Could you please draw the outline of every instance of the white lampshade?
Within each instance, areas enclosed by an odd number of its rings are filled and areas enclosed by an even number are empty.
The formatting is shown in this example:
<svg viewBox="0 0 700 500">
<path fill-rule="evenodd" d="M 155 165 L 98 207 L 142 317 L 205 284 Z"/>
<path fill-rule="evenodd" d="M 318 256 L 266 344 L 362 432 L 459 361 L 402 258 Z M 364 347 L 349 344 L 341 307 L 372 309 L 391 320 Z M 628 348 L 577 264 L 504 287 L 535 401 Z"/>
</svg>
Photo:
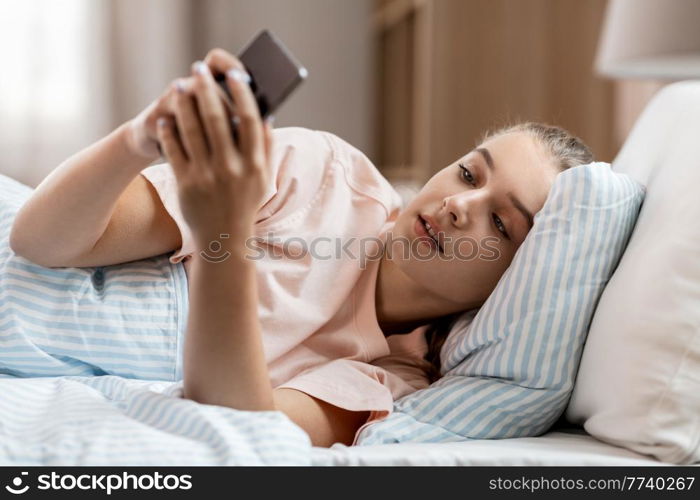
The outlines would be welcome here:
<svg viewBox="0 0 700 500">
<path fill-rule="evenodd" d="M 595 66 L 597 73 L 616 78 L 680 79 L 700 78 L 700 0 L 609 0 L 597 52 Z"/>
</svg>

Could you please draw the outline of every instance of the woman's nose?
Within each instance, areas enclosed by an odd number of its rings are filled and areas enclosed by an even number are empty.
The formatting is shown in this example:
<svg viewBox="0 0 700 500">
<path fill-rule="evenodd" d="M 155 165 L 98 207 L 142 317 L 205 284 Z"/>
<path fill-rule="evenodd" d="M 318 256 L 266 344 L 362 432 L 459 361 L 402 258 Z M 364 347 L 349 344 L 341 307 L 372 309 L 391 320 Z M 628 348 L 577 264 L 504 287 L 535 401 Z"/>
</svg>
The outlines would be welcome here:
<svg viewBox="0 0 700 500">
<path fill-rule="evenodd" d="M 482 194 L 473 191 L 469 192 L 459 193 L 444 199 L 443 204 L 443 210 L 447 211 L 451 221 L 454 226 L 460 228 L 465 228 L 471 219 L 477 216 L 478 212 L 484 209 L 486 198 Z"/>
</svg>

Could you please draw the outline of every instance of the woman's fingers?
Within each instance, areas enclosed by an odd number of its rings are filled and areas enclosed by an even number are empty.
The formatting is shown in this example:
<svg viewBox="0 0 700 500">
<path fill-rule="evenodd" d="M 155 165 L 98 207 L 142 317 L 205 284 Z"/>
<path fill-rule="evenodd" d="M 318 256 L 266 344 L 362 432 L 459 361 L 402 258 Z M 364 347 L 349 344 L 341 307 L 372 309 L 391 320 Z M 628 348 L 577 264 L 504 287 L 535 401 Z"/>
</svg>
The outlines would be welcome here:
<svg viewBox="0 0 700 500">
<path fill-rule="evenodd" d="M 259 157 L 266 154 L 263 127 L 258 106 L 254 96 L 248 84 L 250 80 L 244 66 L 238 58 L 224 50 L 216 48 L 210 51 L 205 58 L 205 62 L 214 74 L 221 73 L 226 74 L 226 80 L 237 111 L 238 124 L 239 148 L 246 160 L 256 164 L 263 160 Z"/>
<path fill-rule="evenodd" d="M 265 154 L 264 134 L 258 106 L 254 96 L 248 84 L 249 79 L 244 66 L 238 58 L 224 50 L 217 48 L 210 51 L 205 58 L 205 62 L 214 74 L 220 73 L 225 74 L 228 87 L 233 97 L 238 124 L 239 147 L 241 152 L 248 161 L 260 161 L 259 156 Z"/>
<path fill-rule="evenodd" d="M 175 112 L 179 133 L 185 147 L 187 155 L 192 162 L 200 166 L 204 166 L 208 160 L 209 154 L 209 149 L 194 97 L 191 93 L 191 87 L 194 82 L 192 78 L 185 79 L 181 78 L 176 81 Z"/>
<path fill-rule="evenodd" d="M 224 159 L 236 159 L 240 153 L 246 166 L 254 168 L 263 168 L 268 164 L 271 148 L 271 130 L 266 130 L 263 125 L 257 103 L 249 85 L 250 79 L 240 61 L 234 56 L 220 49 L 213 49 L 207 56 L 204 63 L 200 62 L 193 67 L 194 77 L 177 80 L 175 86 L 179 91 L 173 92 L 172 101 L 177 124 L 182 144 L 182 155 L 190 162 L 204 169 L 214 158 L 216 167 L 228 164 Z M 226 75 L 226 83 L 233 101 L 230 106 L 222 101 L 222 91 L 213 76 L 212 72 Z M 230 112 L 235 112 L 234 120 L 238 137 L 238 149 L 231 139 Z"/>
<path fill-rule="evenodd" d="M 185 171 L 188 161 L 185 152 L 179 139 L 173 123 L 168 118 L 162 117 L 157 120 L 157 126 L 156 130 L 158 139 L 164 154 L 171 165 L 177 178 L 181 178 Z"/>
<path fill-rule="evenodd" d="M 195 74 L 194 91 L 198 106 L 199 112 L 211 149 L 212 156 L 218 160 L 213 163 L 217 166 L 222 166 L 226 163 L 220 159 L 233 157 L 235 153 L 231 137 L 231 129 L 225 108 L 220 95 L 217 91 L 218 87 L 208 67 L 204 62 L 199 61 L 193 64 L 193 70 Z"/>
<path fill-rule="evenodd" d="M 261 167 L 265 166 L 265 148 L 263 126 L 256 100 L 248 84 L 250 77 L 243 71 L 233 67 L 226 72 L 227 82 L 237 109 L 239 146 L 241 153 L 250 166 Z"/>
<path fill-rule="evenodd" d="M 216 47 L 208 52 L 204 60 L 214 74 L 224 74 L 230 69 L 235 68 L 245 72 L 245 67 L 235 56 L 224 50 Z"/>
</svg>

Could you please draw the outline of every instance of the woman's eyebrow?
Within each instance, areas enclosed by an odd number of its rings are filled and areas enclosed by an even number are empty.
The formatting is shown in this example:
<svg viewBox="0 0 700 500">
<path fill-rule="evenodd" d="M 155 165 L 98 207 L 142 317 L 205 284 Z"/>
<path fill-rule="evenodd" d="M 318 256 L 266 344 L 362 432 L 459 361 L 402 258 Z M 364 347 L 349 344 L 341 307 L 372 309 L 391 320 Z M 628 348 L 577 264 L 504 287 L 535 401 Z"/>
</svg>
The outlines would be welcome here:
<svg viewBox="0 0 700 500">
<path fill-rule="evenodd" d="M 509 192 L 508 195 L 509 198 L 513 204 L 521 213 L 527 221 L 529 227 L 527 228 L 530 229 L 533 227 L 533 219 L 534 219 L 532 214 L 513 194 Z"/>
<path fill-rule="evenodd" d="M 508 197 L 515 207 L 523 216 L 526 220 L 530 230 L 532 227 L 534 218 L 531 212 L 526 208 L 522 202 L 509 192 Z M 489 169 L 492 173 L 496 170 L 494 162 L 489 150 L 483 147 L 478 147 L 474 150 L 480 153 L 484 159 Z"/>
<path fill-rule="evenodd" d="M 484 158 L 487 165 L 491 171 L 495 170 L 493 159 L 488 149 L 481 147 L 479 147 L 475 149 L 475 151 L 480 153 L 483 157 Z"/>
</svg>

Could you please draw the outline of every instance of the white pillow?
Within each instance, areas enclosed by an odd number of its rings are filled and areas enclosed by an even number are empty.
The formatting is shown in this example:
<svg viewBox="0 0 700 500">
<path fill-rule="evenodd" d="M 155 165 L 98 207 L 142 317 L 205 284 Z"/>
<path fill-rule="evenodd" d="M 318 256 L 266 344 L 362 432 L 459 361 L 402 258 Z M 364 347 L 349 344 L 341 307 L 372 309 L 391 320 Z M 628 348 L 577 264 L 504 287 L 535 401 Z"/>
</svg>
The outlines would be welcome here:
<svg viewBox="0 0 700 500">
<path fill-rule="evenodd" d="M 651 102 L 640 118 L 613 165 L 614 171 L 628 174 L 647 187 L 646 197 L 631 239 L 618 267 L 603 293 L 593 318 L 566 417 L 569 421 L 582 424 L 587 432 L 601 440 L 677 464 L 700 463 L 700 140 L 700 82 L 684 82 L 666 87 Z"/>
</svg>

